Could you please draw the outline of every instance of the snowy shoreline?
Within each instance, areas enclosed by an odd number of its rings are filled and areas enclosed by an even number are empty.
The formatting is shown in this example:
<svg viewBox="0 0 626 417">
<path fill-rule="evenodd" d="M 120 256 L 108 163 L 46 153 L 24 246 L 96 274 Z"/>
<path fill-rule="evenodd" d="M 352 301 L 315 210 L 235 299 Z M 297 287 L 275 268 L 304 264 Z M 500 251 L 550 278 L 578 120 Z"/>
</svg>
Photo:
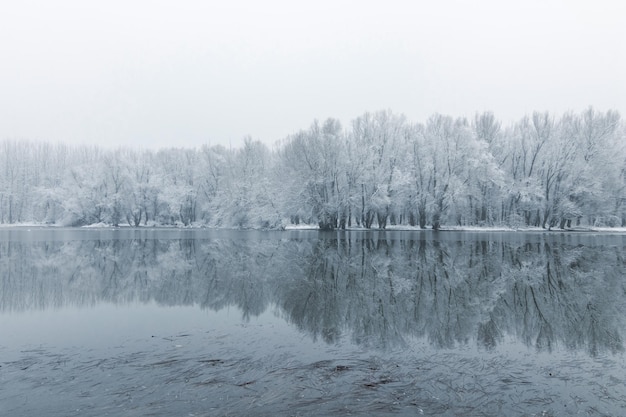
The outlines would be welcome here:
<svg viewBox="0 0 626 417">
<path fill-rule="evenodd" d="M 186 226 L 153 224 L 149 225 L 133 226 L 126 224 L 115 226 L 103 223 L 81 226 L 67 226 L 52 224 L 30 223 L 0 224 L 0 229 L 23 229 L 32 228 L 43 229 L 47 228 L 84 229 L 176 229 L 199 230 L 203 229 L 244 231 L 248 230 L 267 231 L 320 231 L 319 226 L 312 224 L 287 225 L 283 229 L 237 228 L 217 227 L 197 224 Z M 506 226 L 443 226 L 437 231 L 442 232 L 516 232 L 527 233 L 531 232 L 592 233 L 626 233 L 626 227 L 577 227 L 562 229 L 558 228 L 546 229 L 539 227 L 526 227 L 514 228 Z M 349 227 L 345 229 L 336 229 L 332 231 L 353 232 L 374 231 L 378 232 L 391 231 L 409 231 L 436 232 L 430 227 L 422 229 L 418 226 L 402 225 L 390 225 L 383 229 L 377 228 Z"/>
</svg>

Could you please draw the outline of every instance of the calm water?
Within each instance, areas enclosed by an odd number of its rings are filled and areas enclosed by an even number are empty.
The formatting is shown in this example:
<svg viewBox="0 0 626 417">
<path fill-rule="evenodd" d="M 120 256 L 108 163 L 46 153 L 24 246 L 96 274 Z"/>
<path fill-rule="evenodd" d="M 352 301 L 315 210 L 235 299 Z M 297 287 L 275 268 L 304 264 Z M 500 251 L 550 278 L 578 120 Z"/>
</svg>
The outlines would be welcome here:
<svg viewBox="0 0 626 417">
<path fill-rule="evenodd" d="M 254 232 L 191 230 L 101 230 L 17 229 L 0 231 L 0 415 L 57 416 L 362 415 L 626 415 L 626 366 L 624 355 L 626 328 L 626 235 L 579 233 L 342 232 L 324 233 L 314 231 Z"/>
</svg>

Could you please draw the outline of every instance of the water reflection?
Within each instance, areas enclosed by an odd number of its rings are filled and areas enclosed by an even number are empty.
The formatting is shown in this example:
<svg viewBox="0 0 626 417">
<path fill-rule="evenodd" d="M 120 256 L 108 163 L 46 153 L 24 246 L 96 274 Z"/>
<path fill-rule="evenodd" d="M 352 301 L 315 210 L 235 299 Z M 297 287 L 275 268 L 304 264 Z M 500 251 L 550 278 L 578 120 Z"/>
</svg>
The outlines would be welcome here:
<svg viewBox="0 0 626 417">
<path fill-rule="evenodd" d="M 364 346 L 398 346 L 413 338 L 425 338 L 437 349 L 477 343 L 483 349 L 494 349 L 507 337 L 547 353 L 557 346 L 584 351 L 593 356 L 603 352 L 622 353 L 626 307 L 624 239 L 543 235 L 485 235 L 442 238 L 417 233 L 275 234 L 223 234 L 213 237 L 191 234 L 165 239 L 156 232 L 122 238 L 112 236 L 71 239 L 0 239 L 0 313 L 19 312 L 68 306 L 87 307 L 102 303 L 155 302 L 162 305 L 195 305 L 214 310 L 236 305 L 247 319 L 261 314 L 271 305 L 276 305 L 286 320 L 314 338 L 332 343 L 345 336 Z"/>
</svg>

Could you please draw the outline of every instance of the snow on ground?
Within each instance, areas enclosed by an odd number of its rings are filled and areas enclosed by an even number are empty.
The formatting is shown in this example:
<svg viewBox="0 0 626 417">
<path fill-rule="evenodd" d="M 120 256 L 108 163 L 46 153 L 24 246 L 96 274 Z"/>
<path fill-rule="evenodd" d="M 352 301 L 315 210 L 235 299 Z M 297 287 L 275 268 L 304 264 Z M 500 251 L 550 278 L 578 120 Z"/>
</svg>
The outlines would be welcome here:
<svg viewBox="0 0 626 417">
<path fill-rule="evenodd" d="M 315 230 L 319 229 L 318 225 L 312 224 L 305 224 L 301 223 L 299 224 L 290 224 L 285 226 L 285 230 Z"/>
<path fill-rule="evenodd" d="M 103 222 L 98 222 L 100 223 L 96 223 L 88 225 L 80 226 L 83 228 L 106 228 L 113 227 L 109 224 L 107 224 Z"/>
<path fill-rule="evenodd" d="M 22 223 L 4 223 L 0 224 L 0 228 L 6 228 L 25 227 L 58 227 L 57 225 L 51 224 L 45 224 L 33 222 L 24 222 Z"/>
<path fill-rule="evenodd" d="M 521 227 L 515 228 L 503 225 L 499 226 L 442 226 L 441 231 L 460 231 L 483 232 L 544 232 L 549 230 L 538 227 Z M 553 228 L 549 231 L 557 232 L 559 231 L 576 232 L 626 233 L 626 227 L 603 227 L 581 226 L 565 229 Z M 22 228 L 31 227 L 35 228 L 48 227 L 60 227 L 59 225 L 51 224 L 44 224 L 33 222 L 26 222 L 22 223 L 0 224 L 0 228 L 13 228 L 17 227 Z M 385 230 L 394 231 L 433 231 L 430 226 L 425 229 L 420 229 L 419 226 L 401 225 L 388 225 Z M 297 225 L 293 224 L 289 224 L 285 226 L 285 230 L 320 230 L 317 224 L 304 224 L 302 223 Z M 164 227 L 197 228 L 206 228 L 208 226 L 196 224 L 189 226 L 181 226 L 183 225 L 171 226 L 159 225 L 153 222 L 139 227 Z M 80 227 L 84 228 L 113 228 L 111 224 L 101 222 Z M 367 229 L 360 227 L 350 227 L 345 230 L 352 231 L 362 231 Z M 127 224 L 121 224 L 117 227 L 132 227 Z M 371 230 L 380 230 L 373 227 Z"/>
<path fill-rule="evenodd" d="M 626 227 L 613 227 L 615 228 L 607 227 L 595 227 L 591 228 L 592 231 L 603 232 L 607 232 L 611 233 L 615 232 L 626 233 Z"/>
</svg>

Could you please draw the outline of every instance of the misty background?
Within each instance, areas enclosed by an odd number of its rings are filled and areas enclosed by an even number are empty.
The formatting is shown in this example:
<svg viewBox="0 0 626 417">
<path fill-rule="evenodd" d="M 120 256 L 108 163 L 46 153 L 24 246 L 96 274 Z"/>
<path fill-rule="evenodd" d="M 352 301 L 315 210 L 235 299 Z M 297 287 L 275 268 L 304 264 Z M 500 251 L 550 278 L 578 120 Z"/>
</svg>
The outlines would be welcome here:
<svg viewBox="0 0 626 417">
<path fill-rule="evenodd" d="M 37 0 L 6 3 L 0 15 L 0 139 L 46 141 L 85 145 L 149 147 L 219 145 L 240 147 L 246 135 L 269 145 L 308 126 L 313 119 L 337 118 L 345 125 L 369 110 L 391 109 L 423 124 L 434 112 L 469 118 L 477 112 L 491 111 L 506 125 L 538 110 L 559 114 L 569 111 L 580 112 L 591 105 L 600 111 L 625 109 L 626 94 L 623 13 L 623 4 L 617 1 L 532 1 L 517 3 L 494 1 L 389 2 L 323 1 L 307 4 L 284 1 L 178 2 L 116 1 L 97 3 L 66 0 L 51 2 Z"/>
</svg>

